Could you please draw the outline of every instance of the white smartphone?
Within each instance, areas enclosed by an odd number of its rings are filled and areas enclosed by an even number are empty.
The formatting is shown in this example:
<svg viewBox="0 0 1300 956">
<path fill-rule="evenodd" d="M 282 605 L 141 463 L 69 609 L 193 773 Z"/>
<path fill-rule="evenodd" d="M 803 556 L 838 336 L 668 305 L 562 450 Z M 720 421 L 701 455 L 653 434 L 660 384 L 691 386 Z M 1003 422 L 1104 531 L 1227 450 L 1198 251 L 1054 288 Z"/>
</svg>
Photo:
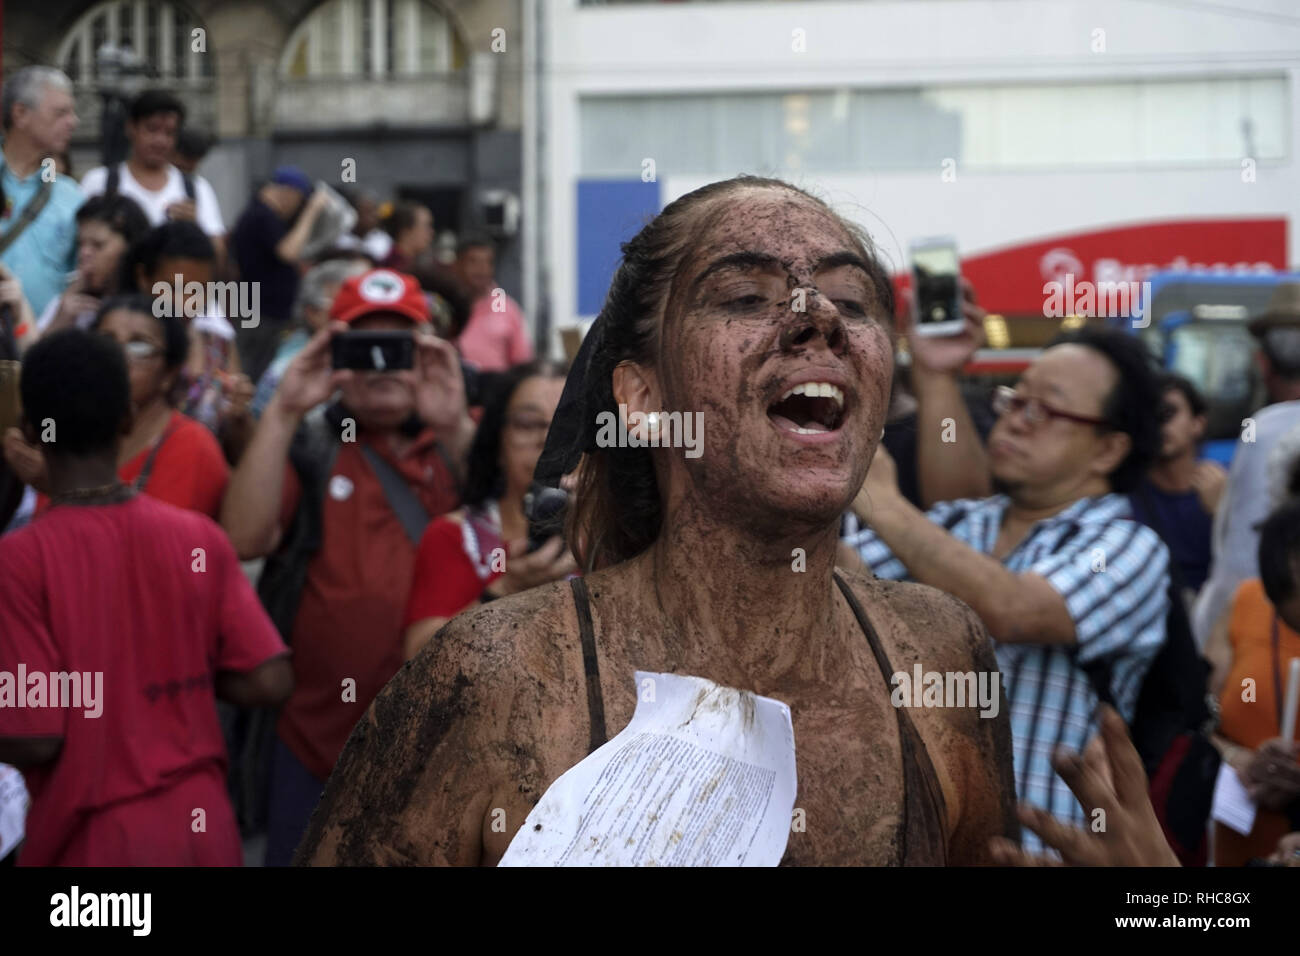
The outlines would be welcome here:
<svg viewBox="0 0 1300 956">
<path fill-rule="evenodd" d="M 932 336 L 957 335 L 964 329 L 960 274 L 960 263 L 955 240 L 951 237 L 933 237 L 914 240 L 909 246 L 915 307 L 914 327 L 917 334 Z"/>
</svg>

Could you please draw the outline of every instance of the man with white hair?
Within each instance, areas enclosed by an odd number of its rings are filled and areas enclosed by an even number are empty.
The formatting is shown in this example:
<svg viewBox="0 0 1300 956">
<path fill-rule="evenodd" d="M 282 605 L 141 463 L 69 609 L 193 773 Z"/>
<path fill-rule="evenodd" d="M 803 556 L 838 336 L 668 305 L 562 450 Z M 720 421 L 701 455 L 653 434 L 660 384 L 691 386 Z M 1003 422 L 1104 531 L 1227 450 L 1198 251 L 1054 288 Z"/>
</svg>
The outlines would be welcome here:
<svg viewBox="0 0 1300 956">
<path fill-rule="evenodd" d="M 70 79 L 59 70 L 43 66 L 29 66 L 15 72 L 5 83 L 0 98 L 0 121 L 3 125 L 4 138 L 0 160 L 0 187 L 4 194 L 0 210 L 0 261 L 15 275 L 33 312 L 39 315 L 51 299 L 62 292 L 75 263 L 76 241 L 75 214 L 83 199 L 73 179 L 56 174 L 53 157 L 65 151 L 77 123 Z"/>
</svg>

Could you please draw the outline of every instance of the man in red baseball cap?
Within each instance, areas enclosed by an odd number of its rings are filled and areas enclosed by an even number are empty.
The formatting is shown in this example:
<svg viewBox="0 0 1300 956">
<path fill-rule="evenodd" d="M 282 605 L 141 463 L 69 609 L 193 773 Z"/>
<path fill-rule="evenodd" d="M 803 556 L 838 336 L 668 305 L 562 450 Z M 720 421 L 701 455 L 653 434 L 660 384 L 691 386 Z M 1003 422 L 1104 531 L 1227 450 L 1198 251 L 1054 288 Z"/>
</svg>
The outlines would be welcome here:
<svg viewBox="0 0 1300 956">
<path fill-rule="evenodd" d="M 267 865 L 287 865 L 351 728 L 403 662 L 402 625 L 418 541 L 426 522 L 459 506 L 459 483 L 473 432 L 458 355 L 452 345 L 432 334 L 428 302 L 414 277 L 388 269 L 376 269 L 345 280 L 331 305 L 331 324 L 317 333 L 287 367 L 229 484 L 221 519 L 241 559 L 269 556 L 258 591 L 293 654 L 296 689 L 280 715 L 271 749 Z M 405 332 L 413 336 L 414 368 L 356 371 L 332 368 L 332 339 L 350 332 Z M 259 817 L 255 806 L 245 811 L 245 827 Z"/>
</svg>

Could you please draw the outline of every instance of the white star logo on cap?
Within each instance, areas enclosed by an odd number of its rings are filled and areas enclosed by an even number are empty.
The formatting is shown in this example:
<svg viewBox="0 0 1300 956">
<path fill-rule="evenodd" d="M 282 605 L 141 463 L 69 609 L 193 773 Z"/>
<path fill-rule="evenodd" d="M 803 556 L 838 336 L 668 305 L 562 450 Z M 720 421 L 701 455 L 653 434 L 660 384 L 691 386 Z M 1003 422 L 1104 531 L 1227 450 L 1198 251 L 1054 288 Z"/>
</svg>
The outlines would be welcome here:
<svg viewBox="0 0 1300 956">
<path fill-rule="evenodd" d="M 405 284 L 402 279 L 397 273 L 386 270 L 379 270 L 368 275 L 359 283 L 358 291 L 361 296 L 368 301 L 385 304 L 395 302 L 401 299 L 405 291 Z"/>
</svg>

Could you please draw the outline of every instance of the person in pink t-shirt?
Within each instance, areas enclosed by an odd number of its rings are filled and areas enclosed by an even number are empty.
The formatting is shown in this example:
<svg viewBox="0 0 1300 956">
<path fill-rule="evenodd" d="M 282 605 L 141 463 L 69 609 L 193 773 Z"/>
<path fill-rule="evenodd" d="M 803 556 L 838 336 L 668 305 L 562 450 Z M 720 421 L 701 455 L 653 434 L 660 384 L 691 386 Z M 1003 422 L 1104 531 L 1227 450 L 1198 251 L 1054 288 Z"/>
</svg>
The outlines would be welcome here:
<svg viewBox="0 0 1300 956">
<path fill-rule="evenodd" d="M 487 239 L 468 238 L 459 243 L 455 268 L 459 279 L 469 291 L 473 304 L 470 317 L 465 328 L 457 340 L 457 346 L 463 358 L 483 371 L 496 372 L 532 360 L 534 354 L 520 305 L 496 285 L 494 274 L 495 264 L 495 249 Z"/>
</svg>

